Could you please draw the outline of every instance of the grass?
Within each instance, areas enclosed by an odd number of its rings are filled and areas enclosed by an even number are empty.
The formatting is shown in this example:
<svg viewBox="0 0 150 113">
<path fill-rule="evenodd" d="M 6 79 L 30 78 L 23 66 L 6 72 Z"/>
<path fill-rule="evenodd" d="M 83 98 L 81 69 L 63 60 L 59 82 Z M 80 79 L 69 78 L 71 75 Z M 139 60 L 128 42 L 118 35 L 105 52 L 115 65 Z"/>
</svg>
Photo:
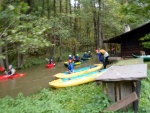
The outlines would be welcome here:
<svg viewBox="0 0 150 113">
<path fill-rule="evenodd" d="M 2 99 L 0 99 L 0 113 L 27 113 L 73 113 L 97 113 L 98 111 L 102 111 L 104 108 L 108 106 L 111 101 L 110 100 L 106 94 L 102 93 L 102 89 L 101 86 L 96 86 L 96 85 L 93 81 L 93 83 L 86 84 L 75 87 L 66 88 L 57 90 L 55 89 L 49 88 L 51 89 L 44 89 L 40 92 L 37 94 L 32 95 L 27 97 L 25 97 L 21 94 L 20 93 L 16 99 L 15 99 L 8 97 L 6 97 Z"/>
<path fill-rule="evenodd" d="M 101 85 L 97 86 L 96 86 L 95 82 L 91 82 L 93 83 L 84 84 L 79 86 L 60 89 L 52 89 L 54 88 L 44 89 L 36 94 L 25 97 L 21 93 L 14 99 L 10 97 L 7 97 L 0 99 L 0 113 L 99 113 L 112 103 L 111 99 L 105 94 L 103 93 Z M 148 78 L 143 80 L 142 81 L 141 91 L 139 109 L 139 113 L 149 113 L 150 111 L 150 107 L 149 109 L 150 103 L 150 63 L 148 63 Z M 134 113 L 133 110 L 129 109 L 126 113 Z M 114 113 L 123 113 L 122 111 L 118 111 Z"/>
</svg>

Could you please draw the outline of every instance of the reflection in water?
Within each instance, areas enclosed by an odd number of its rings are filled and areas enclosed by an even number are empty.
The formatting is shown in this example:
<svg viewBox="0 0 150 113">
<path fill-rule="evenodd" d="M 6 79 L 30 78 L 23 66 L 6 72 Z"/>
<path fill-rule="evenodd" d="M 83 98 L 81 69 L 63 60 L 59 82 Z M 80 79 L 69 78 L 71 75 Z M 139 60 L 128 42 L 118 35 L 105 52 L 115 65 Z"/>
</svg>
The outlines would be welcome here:
<svg viewBox="0 0 150 113">
<path fill-rule="evenodd" d="M 46 68 L 46 67 L 45 63 L 44 65 L 35 66 L 27 69 L 22 70 L 18 70 L 17 73 L 26 73 L 26 76 L 21 77 L 13 79 L 0 80 L 0 98 L 2 98 L 6 96 L 16 97 L 20 91 L 22 93 L 26 96 L 35 93 L 44 88 L 46 88 L 50 87 L 49 82 L 55 79 L 53 76 L 55 74 L 67 71 L 67 68 L 64 66 L 63 62 L 58 62 L 55 67 L 50 68 Z M 82 64 L 75 67 L 75 69 L 87 66 L 93 65 L 94 63 L 98 63 L 98 59 L 96 57 L 94 61 L 94 59 L 87 61 L 86 61 Z M 0 75 L 2 74 L 1 72 Z"/>
</svg>

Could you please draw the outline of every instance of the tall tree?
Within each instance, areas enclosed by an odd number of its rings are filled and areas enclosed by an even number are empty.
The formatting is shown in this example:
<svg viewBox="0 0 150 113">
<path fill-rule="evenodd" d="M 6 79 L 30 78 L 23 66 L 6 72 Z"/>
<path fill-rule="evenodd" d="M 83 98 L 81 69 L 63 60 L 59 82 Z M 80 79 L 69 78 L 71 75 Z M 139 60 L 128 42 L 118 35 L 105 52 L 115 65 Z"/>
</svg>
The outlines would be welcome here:
<svg viewBox="0 0 150 113">
<path fill-rule="evenodd" d="M 50 19 L 50 5 L 49 0 L 47 0 L 47 9 L 48 15 L 48 19 Z"/>
<path fill-rule="evenodd" d="M 98 0 L 99 9 L 98 14 L 98 47 L 102 48 L 103 44 L 102 35 L 102 23 L 101 20 L 102 22 L 101 9 L 101 4 L 102 4 L 101 0 Z"/>
</svg>

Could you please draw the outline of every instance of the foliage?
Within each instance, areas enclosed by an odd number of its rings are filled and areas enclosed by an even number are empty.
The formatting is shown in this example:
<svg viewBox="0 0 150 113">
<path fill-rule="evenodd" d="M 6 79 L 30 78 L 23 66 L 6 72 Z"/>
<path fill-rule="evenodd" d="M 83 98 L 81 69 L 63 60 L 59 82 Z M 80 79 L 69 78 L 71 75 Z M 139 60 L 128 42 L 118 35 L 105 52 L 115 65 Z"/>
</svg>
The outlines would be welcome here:
<svg viewBox="0 0 150 113">
<path fill-rule="evenodd" d="M 149 43 L 150 38 L 150 34 L 147 34 L 147 35 L 141 38 L 140 41 L 143 41 L 142 44 L 145 48 L 150 48 L 150 41 Z"/>
<path fill-rule="evenodd" d="M 53 49 L 60 50 L 54 53 L 54 57 L 63 51 L 69 50 L 70 51 L 76 49 L 75 51 L 82 51 L 89 48 L 95 47 L 97 40 L 98 33 L 96 34 L 94 23 L 94 15 L 96 20 L 96 27 L 98 27 L 98 15 L 99 11 L 98 0 L 76 0 L 76 7 L 74 7 L 75 4 L 70 7 L 69 4 L 69 0 L 62 0 L 62 8 L 59 0 L 55 0 L 55 5 L 53 0 L 42 1 L 34 0 L 29 1 L 19 0 L 11 1 L 13 0 L 3 0 L 0 5 L 0 33 L 1 31 L 0 37 L 1 39 L 0 44 L 3 50 L 3 57 L 8 51 L 9 58 L 15 61 L 18 57 L 13 57 L 17 52 L 29 55 L 31 53 L 44 51 L 45 48 L 52 48 L 49 54 L 50 54 L 55 50 Z M 124 32 L 124 25 L 128 23 L 132 29 L 149 20 L 149 11 L 150 3 L 146 0 L 142 1 L 142 0 L 135 1 L 129 0 L 124 1 L 116 0 L 103 0 L 101 6 L 101 13 L 100 17 L 102 21 L 102 28 L 103 34 L 105 39 L 111 38 Z M 149 46 L 149 42 L 147 42 L 143 45 L 148 48 Z M 6 53 L 5 51 L 6 44 L 8 46 L 8 50 Z M 1 36 L 5 36 L 2 39 Z"/>
<path fill-rule="evenodd" d="M 109 105 L 109 101 L 110 102 L 106 95 L 102 93 L 102 91 L 101 86 L 97 87 L 95 87 L 95 83 L 89 83 L 91 84 L 87 84 L 75 87 L 67 88 L 59 90 L 51 89 L 44 89 L 40 92 L 37 94 L 32 95 L 27 97 L 25 97 L 21 94 L 18 95 L 16 99 L 13 99 L 9 97 L 6 97 L 2 99 L 0 99 L 0 109 L 1 109 L 0 113 L 5 112 L 9 113 L 12 112 L 16 112 L 23 113 L 28 112 L 28 113 L 32 112 L 41 113 L 47 113 L 51 112 L 56 113 L 76 113 L 78 112 L 83 113 L 87 111 L 94 111 L 91 113 L 97 113 L 100 111 L 102 111 L 105 106 Z M 91 106 L 90 104 L 91 102 Z M 87 108 L 88 106 L 88 110 Z M 94 110 L 93 108 L 94 106 Z"/>
<path fill-rule="evenodd" d="M 143 113 L 141 112 L 149 113 L 150 112 L 150 108 L 147 106 L 150 106 L 150 94 L 149 90 L 150 86 L 150 71 L 149 69 L 148 72 L 147 77 L 148 75 L 147 79 L 143 80 L 142 82 L 141 89 L 141 93 L 140 98 L 141 96 L 140 101 L 140 107 L 139 112 Z M 149 65 L 148 64 L 149 67 L 148 68 L 150 69 L 150 63 L 148 63 Z"/>
</svg>

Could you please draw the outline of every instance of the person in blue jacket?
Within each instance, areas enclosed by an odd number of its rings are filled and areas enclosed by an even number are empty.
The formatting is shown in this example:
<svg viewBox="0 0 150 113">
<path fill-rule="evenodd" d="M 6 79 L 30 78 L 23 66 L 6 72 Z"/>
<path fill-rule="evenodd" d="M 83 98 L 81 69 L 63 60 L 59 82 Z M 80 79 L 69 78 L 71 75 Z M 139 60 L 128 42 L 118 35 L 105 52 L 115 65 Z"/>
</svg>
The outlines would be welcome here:
<svg viewBox="0 0 150 113">
<path fill-rule="evenodd" d="M 78 53 L 75 57 L 74 61 L 77 62 L 81 61 L 80 60 L 80 57 Z"/>
<path fill-rule="evenodd" d="M 68 60 L 72 60 L 73 62 L 73 56 L 71 55 L 70 54 Z"/>
<path fill-rule="evenodd" d="M 68 73 L 70 74 L 74 72 L 74 62 L 73 64 L 72 60 L 68 60 Z"/>
<path fill-rule="evenodd" d="M 99 52 L 97 53 L 100 63 L 103 63 L 103 56 L 101 52 Z"/>
<path fill-rule="evenodd" d="M 86 52 L 85 52 L 83 56 L 83 58 L 88 58 L 88 56 Z"/>
</svg>

